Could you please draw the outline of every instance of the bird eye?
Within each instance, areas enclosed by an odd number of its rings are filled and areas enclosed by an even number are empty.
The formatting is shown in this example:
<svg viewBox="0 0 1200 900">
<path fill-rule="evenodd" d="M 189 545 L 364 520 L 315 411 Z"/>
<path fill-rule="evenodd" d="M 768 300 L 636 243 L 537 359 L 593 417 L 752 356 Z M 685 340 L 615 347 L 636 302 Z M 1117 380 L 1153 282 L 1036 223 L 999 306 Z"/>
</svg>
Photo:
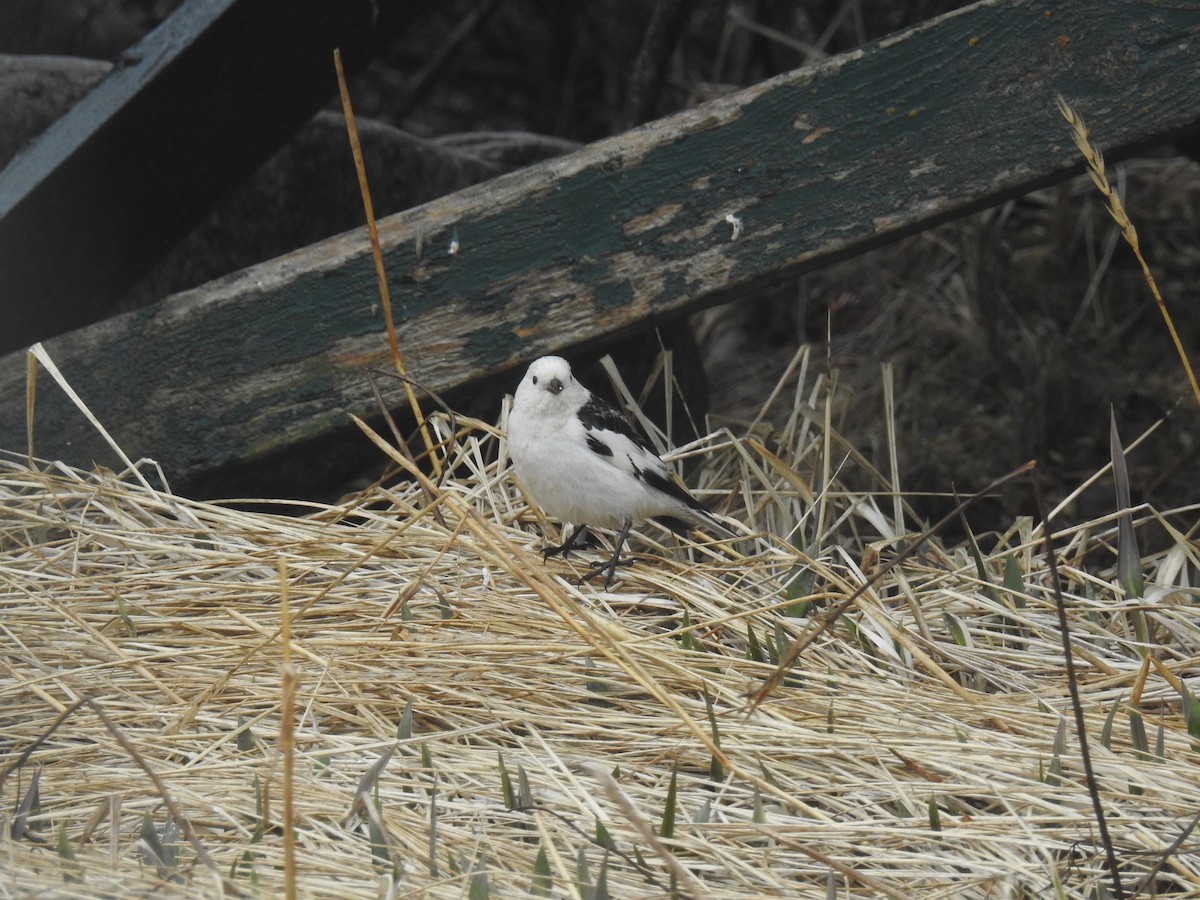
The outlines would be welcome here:
<svg viewBox="0 0 1200 900">
<path fill-rule="evenodd" d="M 537 376 L 532 376 L 532 382 L 535 386 L 538 382 L 538 380 Z"/>
</svg>

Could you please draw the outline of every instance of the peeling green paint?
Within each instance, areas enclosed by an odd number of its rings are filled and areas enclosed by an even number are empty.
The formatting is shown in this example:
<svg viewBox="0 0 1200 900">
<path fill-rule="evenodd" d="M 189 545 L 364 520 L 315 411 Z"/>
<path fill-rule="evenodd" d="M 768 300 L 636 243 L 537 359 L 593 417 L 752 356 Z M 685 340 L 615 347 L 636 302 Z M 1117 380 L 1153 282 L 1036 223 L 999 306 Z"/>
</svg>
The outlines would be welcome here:
<svg viewBox="0 0 1200 900">
<path fill-rule="evenodd" d="M 508 326 L 488 326 L 472 330 L 464 336 L 464 349 L 474 358 L 480 360 L 482 367 L 489 369 L 499 368 L 513 359 L 521 356 L 527 344 Z"/>
<path fill-rule="evenodd" d="M 1095 4 L 1085 0 L 990 0 L 849 55 L 581 151 L 590 162 L 571 174 L 561 162 L 543 165 L 401 215 L 390 233 L 410 236 L 384 254 L 396 323 L 412 336 L 453 314 L 455 335 L 423 335 L 438 346 L 462 343 L 455 366 L 465 380 L 510 363 L 537 341 L 593 340 L 649 316 L 671 315 L 710 297 L 838 258 L 991 201 L 1053 181 L 1079 164 L 1051 97 L 1062 91 L 1103 138 L 1110 160 L 1153 134 L 1169 135 L 1197 127 L 1200 80 L 1193 77 L 1200 50 L 1200 11 L 1189 5 Z M 185 477 L 215 460 L 243 459 L 276 447 L 300 426 L 344 420 L 347 374 L 326 357 L 337 342 L 387 347 L 373 269 L 364 238 L 361 252 L 334 269 L 293 274 L 298 256 L 275 265 L 279 283 L 267 290 L 229 279 L 198 317 L 181 313 L 186 297 L 106 323 L 99 344 L 64 336 L 46 344 L 69 378 L 133 456 L 155 455 L 173 477 Z M 76 462 L 108 458 L 92 429 L 55 390 L 38 394 L 37 433 L 41 451 Z M 6 358 L 0 368 L 9 408 L 23 405 L 24 359 Z M 24 448 L 23 416 L 0 417 L 0 447 Z M 741 218 L 743 232 L 733 241 L 727 214 Z M 331 258 L 317 247 L 313 265 L 328 265 Z M 290 367 L 304 374 L 290 381 L 277 373 Z M 249 435 L 248 422 L 274 433 Z M 424 248 L 420 261 L 413 252 L 418 233 Z"/>
</svg>

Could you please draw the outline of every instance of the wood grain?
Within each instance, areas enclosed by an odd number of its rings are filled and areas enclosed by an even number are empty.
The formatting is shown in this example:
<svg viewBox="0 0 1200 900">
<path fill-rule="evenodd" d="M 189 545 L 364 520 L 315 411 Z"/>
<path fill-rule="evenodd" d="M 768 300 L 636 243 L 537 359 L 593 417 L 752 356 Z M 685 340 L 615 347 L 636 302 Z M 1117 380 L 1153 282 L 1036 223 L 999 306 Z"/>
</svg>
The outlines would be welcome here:
<svg viewBox="0 0 1200 900">
<path fill-rule="evenodd" d="M 411 374 L 437 391 L 471 382 L 547 352 L 598 342 L 702 306 L 747 295 L 764 283 L 828 263 L 1076 173 L 1081 166 L 1053 97 L 1060 91 L 1085 118 L 1111 161 L 1196 129 L 1200 116 L 1200 3 L 1095 3 L 1088 0 L 989 0 L 814 67 L 793 72 L 675 116 L 392 217 L 380 224 L 399 335 Z M 130 454 L 156 457 L 173 478 L 255 458 L 336 427 L 373 407 L 361 368 L 387 360 L 364 228 L 136 312 L 48 342 L 49 352 Z M 50 386 L 40 389 L 37 416 L 37 451 L 79 463 L 108 458 L 83 421 Z M 24 448 L 24 358 L 16 354 L 0 361 L 0 448 Z M 742 222 L 737 240 L 728 215 Z"/>
<path fill-rule="evenodd" d="M 349 68 L 361 67 L 370 58 L 377 36 L 376 6 L 367 0 L 190 0 L 120 58 L 111 73 L 0 173 L 0 353 L 101 319 L 112 305 L 206 214 L 213 202 L 263 163 L 337 91 L 331 61 L 333 47 L 341 45 Z"/>
</svg>

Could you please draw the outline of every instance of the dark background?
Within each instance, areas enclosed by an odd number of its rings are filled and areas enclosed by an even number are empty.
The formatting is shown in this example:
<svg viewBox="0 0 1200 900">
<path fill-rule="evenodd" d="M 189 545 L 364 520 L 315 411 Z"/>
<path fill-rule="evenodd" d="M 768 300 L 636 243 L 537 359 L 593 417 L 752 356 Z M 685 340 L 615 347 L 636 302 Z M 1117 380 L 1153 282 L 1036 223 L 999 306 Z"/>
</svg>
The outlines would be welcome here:
<svg viewBox="0 0 1200 900">
<path fill-rule="evenodd" d="M 839 382 L 837 427 L 878 467 L 887 465 L 880 365 L 893 365 L 897 384 L 896 428 L 903 485 L 911 491 L 974 490 L 1028 459 L 1039 460 L 1053 496 L 1062 497 L 1108 461 L 1108 410 L 1114 407 L 1126 445 L 1161 418 L 1164 424 L 1129 458 L 1134 495 L 1166 510 L 1192 502 L 1200 485 L 1196 448 L 1200 424 L 1181 370 L 1142 276 L 1089 180 L 1082 178 L 1002 205 L 844 263 L 778 285 L 760 296 L 708 311 L 615 351 L 629 382 L 636 385 L 662 339 L 675 353 L 689 407 L 735 429 L 753 417 L 798 346 L 806 342 Z M 406 24 L 352 84 L 378 215 L 385 215 L 809 63 L 965 5 L 953 2 L 730 2 L 726 0 L 600 0 L 575 4 L 552 0 L 452 1 L 409 6 Z M 362 224 L 362 212 L 339 111 L 332 103 L 266 165 L 218 202 L 208 218 L 113 309 L 123 311 Z M 75 57 L 51 65 L 39 101 L 0 131 L 0 164 L 97 81 L 109 62 L 170 14 L 176 2 L 10 1 L 0 7 L 0 53 Z M 1111 169 L 1187 349 L 1200 345 L 1194 290 L 1200 270 L 1200 170 L 1183 148 L 1169 146 Z M 252 470 L 222 472 L 176 489 L 198 496 L 301 496 L 327 499 L 378 476 L 384 466 L 355 434 L 343 434 Z M 979 528 L 1004 528 L 1013 516 L 1032 511 L 1026 488 L 999 497 L 974 513 Z M 1111 485 L 1103 480 L 1068 511 L 1071 518 L 1096 517 L 1112 509 Z M 504 384 L 450 401 L 472 414 L 494 419 Z M 918 509 L 935 516 L 948 501 L 930 497 Z M 584 380 L 601 389 L 604 380 L 583 361 Z"/>
</svg>

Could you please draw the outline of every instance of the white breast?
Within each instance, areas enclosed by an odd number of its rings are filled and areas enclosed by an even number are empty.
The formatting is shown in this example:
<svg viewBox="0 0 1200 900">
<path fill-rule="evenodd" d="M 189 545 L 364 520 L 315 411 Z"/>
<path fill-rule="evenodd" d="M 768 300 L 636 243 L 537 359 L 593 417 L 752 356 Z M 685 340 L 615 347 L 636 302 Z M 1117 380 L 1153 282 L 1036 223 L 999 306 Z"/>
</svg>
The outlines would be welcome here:
<svg viewBox="0 0 1200 900">
<path fill-rule="evenodd" d="M 603 528 L 619 528 L 627 516 L 639 519 L 651 513 L 644 512 L 648 491 L 645 485 L 630 473 L 627 461 L 598 455 L 587 445 L 584 429 L 574 417 L 563 423 L 536 429 L 515 410 L 509 420 L 509 450 L 518 480 L 532 501 L 550 517 L 566 522 L 592 525 Z"/>
</svg>

